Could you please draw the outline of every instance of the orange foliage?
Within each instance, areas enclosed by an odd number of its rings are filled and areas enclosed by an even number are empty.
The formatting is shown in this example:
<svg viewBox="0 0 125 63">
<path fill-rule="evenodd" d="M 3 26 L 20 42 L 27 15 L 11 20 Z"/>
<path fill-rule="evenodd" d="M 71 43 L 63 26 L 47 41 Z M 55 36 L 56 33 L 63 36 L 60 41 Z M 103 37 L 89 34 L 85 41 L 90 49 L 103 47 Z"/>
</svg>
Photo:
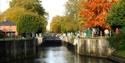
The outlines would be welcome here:
<svg viewBox="0 0 125 63">
<path fill-rule="evenodd" d="M 81 1 L 80 6 L 84 8 L 80 11 L 80 14 L 79 12 L 80 17 L 84 18 L 86 22 L 85 21 L 84 27 L 89 28 L 96 26 L 99 26 L 103 28 L 110 28 L 109 24 L 108 26 L 105 20 L 107 19 L 105 19 L 108 14 L 108 11 L 111 7 L 114 2 L 117 2 L 117 0 L 110 0 L 112 1 L 106 0 L 89 0 L 85 2 L 82 2 Z"/>
</svg>

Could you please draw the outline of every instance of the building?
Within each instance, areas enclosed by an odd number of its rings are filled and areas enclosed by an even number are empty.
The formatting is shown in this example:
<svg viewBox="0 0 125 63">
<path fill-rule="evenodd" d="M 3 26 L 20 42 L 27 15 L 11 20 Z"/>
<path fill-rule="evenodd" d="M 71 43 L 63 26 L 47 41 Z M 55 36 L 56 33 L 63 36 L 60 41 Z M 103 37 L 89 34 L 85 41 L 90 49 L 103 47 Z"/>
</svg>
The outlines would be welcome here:
<svg viewBox="0 0 125 63">
<path fill-rule="evenodd" d="M 16 24 L 11 21 L 7 20 L 6 20 L 1 23 L 0 24 L 0 30 L 3 31 L 5 36 L 8 37 L 17 36 Z"/>
</svg>

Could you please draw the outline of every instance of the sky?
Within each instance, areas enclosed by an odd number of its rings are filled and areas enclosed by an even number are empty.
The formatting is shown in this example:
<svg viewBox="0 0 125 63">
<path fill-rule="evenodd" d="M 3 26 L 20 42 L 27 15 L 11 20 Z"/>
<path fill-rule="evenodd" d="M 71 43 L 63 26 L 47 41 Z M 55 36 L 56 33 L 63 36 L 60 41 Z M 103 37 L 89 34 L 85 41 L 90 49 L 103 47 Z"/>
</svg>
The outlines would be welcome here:
<svg viewBox="0 0 125 63">
<path fill-rule="evenodd" d="M 68 0 L 42 0 L 42 4 L 44 8 L 46 11 L 47 12 L 49 13 L 48 23 L 49 23 L 47 27 L 47 29 L 50 29 L 49 26 L 50 28 L 50 25 L 52 18 L 53 17 L 57 15 L 61 15 L 60 16 L 64 15 L 65 11 L 65 5 Z"/>
<path fill-rule="evenodd" d="M 65 3 L 69 0 L 42 0 L 42 5 L 47 13 L 49 14 L 48 19 L 48 21 L 47 30 L 51 29 L 50 28 L 50 24 L 53 17 L 59 15 L 61 16 L 65 14 Z M 0 13 L 5 11 L 5 10 L 9 8 L 9 0 L 0 0 Z"/>
<path fill-rule="evenodd" d="M 9 8 L 9 0 L 0 0 L 0 12 L 2 12 Z"/>
</svg>

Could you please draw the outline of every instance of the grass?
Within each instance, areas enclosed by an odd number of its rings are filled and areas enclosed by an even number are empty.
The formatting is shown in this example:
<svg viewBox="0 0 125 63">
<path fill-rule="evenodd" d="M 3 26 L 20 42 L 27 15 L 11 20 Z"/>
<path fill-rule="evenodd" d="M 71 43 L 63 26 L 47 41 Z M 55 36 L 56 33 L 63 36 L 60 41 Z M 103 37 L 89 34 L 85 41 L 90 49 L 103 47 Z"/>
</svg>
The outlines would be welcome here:
<svg viewBox="0 0 125 63">
<path fill-rule="evenodd" d="M 116 51 L 114 54 L 121 57 L 125 58 L 125 50 L 118 50 L 120 51 Z"/>
</svg>

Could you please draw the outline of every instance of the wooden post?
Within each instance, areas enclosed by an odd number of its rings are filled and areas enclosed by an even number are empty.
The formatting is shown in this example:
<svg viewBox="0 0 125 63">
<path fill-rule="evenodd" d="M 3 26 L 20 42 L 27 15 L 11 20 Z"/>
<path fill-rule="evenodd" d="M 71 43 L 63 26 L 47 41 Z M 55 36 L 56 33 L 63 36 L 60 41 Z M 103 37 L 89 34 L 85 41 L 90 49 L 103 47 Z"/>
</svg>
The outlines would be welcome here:
<svg viewBox="0 0 125 63">
<path fill-rule="evenodd" d="M 25 57 L 27 57 L 27 47 L 26 40 L 25 38 L 24 45 L 24 49 Z"/>
<path fill-rule="evenodd" d="M 5 43 L 5 53 L 6 53 L 5 57 L 7 60 L 7 43 L 4 39 Z"/>
<path fill-rule="evenodd" d="M 13 45 L 14 51 L 13 49 L 14 53 L 14 55 L 13 53 L 15 59 L 16 57 L 16 44 L 15 43 L 16 41 L 14 39 Z"/>
<path fill-rule="evenodd" d="M 35 55 L 36 53 L 36 39 L 33 39 L 33 51 Z"/>
</svg>

